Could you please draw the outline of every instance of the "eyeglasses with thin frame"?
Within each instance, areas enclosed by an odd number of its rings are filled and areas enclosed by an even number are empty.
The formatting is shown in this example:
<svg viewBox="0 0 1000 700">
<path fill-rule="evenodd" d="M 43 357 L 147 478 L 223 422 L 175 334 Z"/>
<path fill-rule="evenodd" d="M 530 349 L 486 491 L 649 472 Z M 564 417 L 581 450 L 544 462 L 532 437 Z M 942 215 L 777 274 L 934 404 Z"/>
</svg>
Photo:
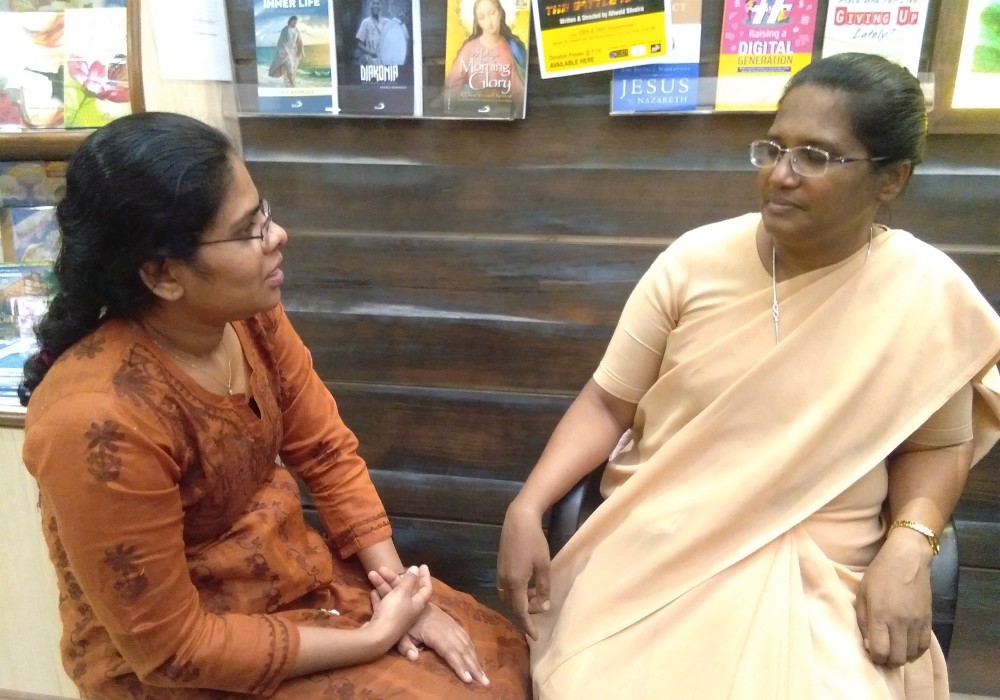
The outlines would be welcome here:
<svg viewBox="0 0 1000 700">
<path fill-rule="evenodd" d="M 891 159 L 888 157 L 861 157 L 833 156 L 823 149 L 808 145 L 785 148 L 770 140 L 755 140 L 750 145 L 750 163 L 759 168 L 767 168 L 775 166 L 786 153 L 789 157 L 791 170 L 799 175 L 806 177 L 819 177 L 826 174 L 830 163 L 842 164 L 856 162 L 877 162 Z"/>
<path fill-rule="evenodd" d="M 272 220 L 272 216 L 270 206 L 266 199 L 261 198 L 258 209 L 254 218 L 260 215 L 264 217 L 263 223 L 260 226 L 257 233 L 253 233 L 254 225 L 255 224 L 251 223 L 245 234 L 241 234 L 234 237 L 216 240 L 197 242 L 198 247 L 230 242 L 245 241 L 260 239 L 265 248 L 268 244 L 269 231 Z"/>
</svg>

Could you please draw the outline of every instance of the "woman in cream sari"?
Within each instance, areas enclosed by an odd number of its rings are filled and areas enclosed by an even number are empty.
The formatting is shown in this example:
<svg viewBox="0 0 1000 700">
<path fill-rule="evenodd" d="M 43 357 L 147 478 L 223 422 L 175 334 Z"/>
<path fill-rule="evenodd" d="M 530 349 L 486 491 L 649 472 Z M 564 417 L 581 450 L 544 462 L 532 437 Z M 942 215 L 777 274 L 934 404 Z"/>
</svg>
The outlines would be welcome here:
<svg viewBox="0 0 1000 700">
<path fill-rule="evenodd" d="M 498 564 L 499 587 L 531 639 L 533 681 L 537 698 L 668 697 L 672 698 L 937 700 L 949 697 L 944 659 L 930 629 L 930 565 L 940 532 L 961 493 L 968 470 L 1000 437 L 1000 319 L 963 273 L 944 255 L 908 233 L 875 223 L 876 212 L 899 196 L 922 153 L 927 121 L 920 85 L 906 70 L 873 55 L 844 54 L 813 63 L 790 80 L 769 133 L 751 145 L 751 160 L 759 169 L 761 211 L 687 232 L 660 256 L 632 293 L 603 360 L 560 423 L 505 520 Z M 606 456 L 627 428 L 633 438 L 610 464 L 601 489 L 608 498 L 550 564 L 541 524 L 543 512 Z"/>
</svg>

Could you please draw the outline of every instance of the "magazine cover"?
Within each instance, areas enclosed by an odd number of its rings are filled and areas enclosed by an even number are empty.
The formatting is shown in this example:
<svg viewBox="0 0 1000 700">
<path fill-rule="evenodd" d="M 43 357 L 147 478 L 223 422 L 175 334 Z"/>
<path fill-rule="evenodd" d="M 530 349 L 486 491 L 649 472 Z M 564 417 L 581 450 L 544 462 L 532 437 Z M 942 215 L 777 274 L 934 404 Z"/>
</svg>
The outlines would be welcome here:
<svg viewBox="0 0 1000 700">
<path fill-rule="evenodd" d="M 336 47 L 338 108 L 340 114 L 378 116 L 419 116 L 422 111 L 422 78 L 415 66 L 423 66 L 420 51 L 420 0 L 334 0 Z"/>
<path fill-rule="evenodd" d="M 329 0 L 296 0 L 294 10 L 288 7 L 293 2 L 275 2 L 271 0 L 253 0 L 258 90 L 258 111 L 265 113 L 316 114 L 332 113 L 334 109 L 333 97 L 334 93 L 333 74 L 331 66 L 332 38 Z"/>
<path fill-rule="evenodd" d="M 64 49 L 66 59 L 64 81 L 64 127 L 69 128 L 96 128 L 131 112 L 127 60 L 127 27 L 126 10 L 122 8 L 108 8 L 67 9 L 64 14 Z"/>
<path fill-rule="evenodd" d="M 54 205 L 40 207 L 18 207 L 0 211 L 0 247 L 3 263 L 54 263 L 58 251 L 60 238 Z"/>
<path fill-rule="evenodd" d="M 774 111 L 785 84 L 792 76 L 811 62 L 818 10 L 816 0 L 800 0 L 793 2 L 782 0 L 726 0 L 723 17 L 715 109 L 719 111 Z"/>
<path fill-rule="evenodd" d="M 671 9 L 670 28 L 670 45 L 665 59 L 657 63 L 614 69 L 611 87 L 611 114 L 626 114 L 642 112 L 659 112 L 692 111 L 699 107 L 699 78 L 702 21 L 700 0 L 689 0 L 685 2 L 674 2 Z"/>
<path fill-rule="evenodd" d="M 525 116 L 530 18 L 529 0 L 447 0 L 446 70 L 444 84 L 444 112 L 446 116 L 494 119 L 517 119 Z"/>
<path fill-rule="evenodd" d="M 16 389 L 21 380 L 23 363 L 38 349 L 34 334 L 34 324 L 47 307 L 50 286 L 49 282 L 50 268 L 46 266 L 16 265 L 0 265 L 0 402 L 17 405 Z"/>
<path fill-rule="evenodd" d="M 63 88 L 64 66 L 63 36 L 64 32 L 64 12 L 0 12 L 0 125 L 11 125 L 27 128 L 64 128 Z"/>
<path fill-rule="evenodd" d="M 28 12 L 33 11 L 59 11 L 74 8 L 126 7 L 126 0 L 0 0 L 0 11 Z"/>
<path fill-rule="evenodd" d="M 21 207 L 57 204 L 65 192 L 67 163 L 63 161 L 11 161 L 0 163 L 0 207 Z"/>
</svg>

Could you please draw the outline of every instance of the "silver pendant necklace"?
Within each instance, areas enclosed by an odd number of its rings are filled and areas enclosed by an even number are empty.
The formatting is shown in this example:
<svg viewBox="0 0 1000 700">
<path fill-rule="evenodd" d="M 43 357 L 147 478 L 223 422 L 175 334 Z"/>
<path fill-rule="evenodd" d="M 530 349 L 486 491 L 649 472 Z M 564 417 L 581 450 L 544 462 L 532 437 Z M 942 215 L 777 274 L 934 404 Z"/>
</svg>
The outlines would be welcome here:
<svg viewBox="0 0 1000 700">
<path fill-rule="evenodd" d="M 776 248 L 772 240 L 772 300 L 771 313 L 773 321 L 775 344 L 777 345 L 780 340 L 780 307 L 777 292 L 777 267 Z M 864 264 L 867 263 L 870 256 L 874 234 L 874 223 L 870 227 L 870 234 Z"/>
</svg>

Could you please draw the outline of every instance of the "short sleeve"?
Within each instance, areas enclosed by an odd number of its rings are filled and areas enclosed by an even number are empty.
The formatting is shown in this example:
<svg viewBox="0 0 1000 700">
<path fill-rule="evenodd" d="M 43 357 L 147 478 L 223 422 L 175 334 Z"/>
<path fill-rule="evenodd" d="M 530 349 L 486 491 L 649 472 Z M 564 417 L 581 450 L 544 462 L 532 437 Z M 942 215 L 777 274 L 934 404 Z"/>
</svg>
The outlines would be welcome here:
<svg viewBox="0 0 1000 700">
<path fill-rule="evenodd" d="M 637 404 L 657 379 L 663 359 L 669 334 L 677 325 L 679 317 L 677 299 L 677 279 L 670 274 L 670 250 L 662 253 L 642 277 L 628 299 L 604 356 L 594 375 L 596 383 L 615 397 Z"/>
<path fill-rule="evenodd" d="M 973 389 L 971 384 L 966 384 L 900 445 L 896 452 L 910 452 L 945 447 L 970 441 L 973 437 Z"/>
</svg>

